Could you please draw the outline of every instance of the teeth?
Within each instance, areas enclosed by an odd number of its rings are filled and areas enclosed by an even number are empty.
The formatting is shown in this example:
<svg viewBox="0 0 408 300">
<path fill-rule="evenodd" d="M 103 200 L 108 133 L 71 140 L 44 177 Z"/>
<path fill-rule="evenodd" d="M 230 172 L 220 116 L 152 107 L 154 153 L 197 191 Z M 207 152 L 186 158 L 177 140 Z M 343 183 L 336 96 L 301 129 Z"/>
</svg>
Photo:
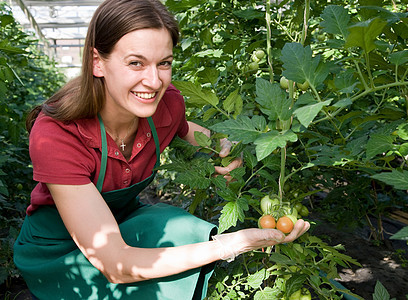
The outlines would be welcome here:
<svg viewBox="0 0 408 300">
<path fill-rule="evenodd" d="M 143 93 L 133 92 L 133 94 L 134 94 L 138 97 L 145 99 L 150 99 L 154 97 L 155 95 L 155 93 Z"/>
</svg>

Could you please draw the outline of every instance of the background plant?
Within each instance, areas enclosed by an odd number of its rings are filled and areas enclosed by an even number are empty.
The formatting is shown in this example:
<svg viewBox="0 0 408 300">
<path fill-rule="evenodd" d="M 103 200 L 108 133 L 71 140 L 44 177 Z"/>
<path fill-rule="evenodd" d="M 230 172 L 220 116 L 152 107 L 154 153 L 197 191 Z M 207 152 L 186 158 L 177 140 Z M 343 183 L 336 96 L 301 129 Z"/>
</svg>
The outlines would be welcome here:
<svg viewBox="0 0 408 300">
<path fill-rule="evenodd" d="M 28 150 L 28 137 L 25 130 L 25 118 L 30 109 L 50 96 L 61 86 L 65 79 L 63 75 L 57 69 L 53 61 L 41 52 L 37 45 L 37 40 L 32 36 L 24 32 L 13 16 L 10 8 L 4 3 L 0 3 L 0 212 L 0 284 L 10 285 L 12 279 L 19 276 L 12 260 L 12 246 L 21 226 L 29 200 L 29 196 L 33 186 L 31 165 Z"/>
</svg>

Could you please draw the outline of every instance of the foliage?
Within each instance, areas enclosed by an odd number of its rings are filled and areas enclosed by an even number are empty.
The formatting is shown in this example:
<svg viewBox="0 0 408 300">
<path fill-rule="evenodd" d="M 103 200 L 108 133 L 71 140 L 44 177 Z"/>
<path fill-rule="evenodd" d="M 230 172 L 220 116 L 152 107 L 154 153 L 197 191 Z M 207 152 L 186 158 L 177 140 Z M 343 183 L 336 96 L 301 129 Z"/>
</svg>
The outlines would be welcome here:
<svg viewBox="0 0 408 300">
<path fill-rule="evenodd" d="M 277 214 L 286 205 L 302 202 L 340 226 L 369 225 L 376 240 L 383 240 L 381 218 L 392 208 L 403 208 L 407 203 L 407 126 L 405 121 L 407 112 L 407 43 L 408 15 L 401 5 L 388 6 L 380 1 L 331 1 L 329 5 L 322 1 L 205 1 L 195 0 L 185 1 L 167 0 L 166 5 L 175 12 L 181 25 L 182 38 L 175 68 L 175 84 L 186 98 L 190 118 L 215 132 L 209 140 L 200 136 L 198 150 L 205 152 L 207 156 L 190 155 L 184 162 L 178 152 L 172 153 L 173 162 L 165 167 L 180 172 L 175 181 L 196 192 L 188 210 L 219 224 L 219 232 L 254 226 L 260 216 L 259 200 L 267 194 L 279 195 L 280 203 Z M 293 280 L 301 283 L 295 286 L 308 285 L 322 300 L 338 297 L 339 292 L 334 285 L 321 281 L 319 259 L 328 262 L 333 271 L 339 265 L 350 263 L 348 256 L 324 258 L 319 253 L 325 246 L 318 244 L 311 251 L 308 245 L 316 237 L 310 236 L 291 245 L 279 246 L 270 255 L 255 253 L 242 256 L 237 263 L 230 263 L 227 274 L 217 269 L 218 283 L 213 286 L 212 297 L 267 299 L 271 295 L 288 298 Z M 230 173 L 235 180 L 229 184 L 221 177 L 213 177 L 213 164 L 227 164 L 242 151 L 246 165 Z M 237 142 L 237 152 L 222 161 L 216 160 L 213 154 L 219 151 L 217 140 L 222 136 Z M 282 280 L 277 272 L 285 270 L 285 264 L 280 261 L 272 261 L 276 254 L 285 255 L 287 261 L 293 263 L 302 253 L 301 270 Z M 182 143 L 177 142 L 174 146 L 187 153 Z M 377 226 L 371 224 L 370 215 L 378 219 Z M 258 278 L 258 285 L 248 283 L 250 278 Z M 282 82 L 281 77 L 287 78 L 287 87 Z M 266 55 L 256 56 L 261 49 Z M 310 250 L 310 257 L 304 253 Z"/>
<path fill-rule="evenodd" d="M 30 192 L 33 188 L 32 173 L 28 151 L 28 137 L 25 131 L 25 116 L 35 106 L 48 97 L 60 87 L 65 79 L 55 66 L 54 62 L 40 51 L 37 47 L 37 42 L 34 37 L 24 32 L 13 16 L 10 8 L 4 3 L 0 3 L 0 150 L 0 234 L 1 244 L 0 259 L 1 263 L 0 272 L 0 285 L 7 279 L 18 276 L 12 260 L 12 246 L 22 222 L 28 202 Z"/>
</svg>

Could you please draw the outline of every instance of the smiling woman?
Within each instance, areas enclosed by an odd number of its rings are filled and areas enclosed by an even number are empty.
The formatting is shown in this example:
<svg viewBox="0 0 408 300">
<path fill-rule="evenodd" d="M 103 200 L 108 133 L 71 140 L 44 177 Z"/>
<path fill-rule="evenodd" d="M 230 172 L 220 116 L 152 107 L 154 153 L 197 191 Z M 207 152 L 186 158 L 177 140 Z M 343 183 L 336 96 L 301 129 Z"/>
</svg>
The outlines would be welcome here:
<svg viewBox="0 0 408 300">
<path fill-rule="evenodd" d="M 294 230 L 287 236 L 274 229 L 248 229 L 226 234 L 216 235 L 216 226 L 192 215 L 181 209 L 164 204 L 144 205 L 139 202 L 138 194 L 151 183 L 160 160 L 160 154 L 176 135 L 195 145 L 194 131 L 209 133 L 207 129 L 186 120 L 183 97 L 171 84 L 172 51 L 178 40 L 178 28 L 174 19 L 158 0 L 106 0 L 96 11 L 89 28 L 84 50 L 82 74 L 70 82 L 42 105 L 33 110 L 26 121 L 30 135 L 30 154 L 32 161 L 34 178 L 38 183 L 33 191 L 25 220 L 14 248 L 14 259 L 35 298 L 44 299 L 201 299 L 205 297 L 208 281 L 216 261 L 222 259 L 230 261 L 243 252 L 292 241 L 308 229 L 310 225 L 302 220 L 297 222 Z M 238 158 L 226 167 L 217 167 L 218 174 L 225 174 L 242 164 Z M 230 143 L 224 143 L 221 152 L 225 156 L 229 154 Z"/>
</svg>

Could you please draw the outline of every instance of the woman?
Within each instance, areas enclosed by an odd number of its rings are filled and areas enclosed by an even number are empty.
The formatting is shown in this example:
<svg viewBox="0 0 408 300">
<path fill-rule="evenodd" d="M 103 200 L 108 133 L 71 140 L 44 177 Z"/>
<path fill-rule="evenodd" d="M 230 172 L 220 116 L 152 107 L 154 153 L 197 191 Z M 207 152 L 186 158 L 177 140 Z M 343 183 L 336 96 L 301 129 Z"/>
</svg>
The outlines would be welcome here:
<svg viewBox="0 0 408 300">
<path fill-rule="evenodd" d="M 293 240 L 310 228 L 303 220 L 298 221 L 293 232 L 287 236 L 276 230 L 249 229 L 214 236 L 216 229 L 213 225 L 197 218 L 178 208 L 162 204 L 148 206 L 140 204 L 137 196 L 154 178 L 153 168 L 159 164 L 159 155 L 176 135 L 195 145 L 194 132 L 201 131 L 208 134 L 208 130 L 186 120 L 183 98 L 171 84 L 172 49 L 178 42 L 178 28 L 174 19 L 158 0 L 106 0 L 96 11 L 89 27 L 84 49 L 82 75 L 70 82 L 29 116 L 27 122 L 30 133 L 30 153 L 33 164 L 34 180 L 39 182 L 32 193 L 31 202 L 19 237 L 15 244 L 14 259 L 34 296 L 40 299 L 201 299 L 205 297 L 208 280 L 215 262 L 220 259 L 231 260 L 243 252 Z M 224 175 L 241 164 L 237 159 L 225 168 L 217 167 L 217 172 Z M 228 145 L 222 151 L 228 155 Z"/>
</svg>

